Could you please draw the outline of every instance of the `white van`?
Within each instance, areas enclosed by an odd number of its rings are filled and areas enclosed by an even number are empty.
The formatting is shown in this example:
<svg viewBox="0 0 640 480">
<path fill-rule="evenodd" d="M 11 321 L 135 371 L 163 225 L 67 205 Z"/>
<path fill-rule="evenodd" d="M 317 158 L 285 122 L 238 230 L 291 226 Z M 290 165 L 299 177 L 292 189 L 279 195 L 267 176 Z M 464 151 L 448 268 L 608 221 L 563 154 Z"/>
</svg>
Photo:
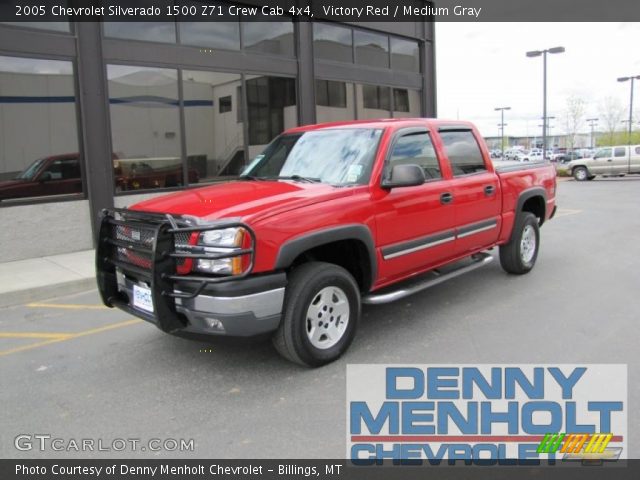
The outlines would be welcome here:
<svg viewBox="0 0 640 480">
<path fill-rule="evenodd" d="M 565 165 L 567 169 L 575 179 L 579 181 L 592 180 L 596 175 L 611 176 L 621 176 L 629 173 L 636 174 L 640 174 L 640 145 L 621 145 L 623 146 L 602 147 L 597 149 L 593 157 L 572 160 Z M 631 155 L 629 155 L 629 148 L 631 148 Z"/>
</svg>

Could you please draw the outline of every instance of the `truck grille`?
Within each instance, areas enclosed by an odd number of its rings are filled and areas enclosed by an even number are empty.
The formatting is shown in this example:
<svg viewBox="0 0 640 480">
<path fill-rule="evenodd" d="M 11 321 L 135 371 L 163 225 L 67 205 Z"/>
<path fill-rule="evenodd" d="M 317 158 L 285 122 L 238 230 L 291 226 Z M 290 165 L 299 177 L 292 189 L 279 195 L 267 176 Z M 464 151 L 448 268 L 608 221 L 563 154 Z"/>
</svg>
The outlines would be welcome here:
<svg viewBox="0 0 640 480">
<path fill-rule="evenodd" d="M 115 251 L 115 259 L 121 262 L 126 262 L 138 267 L 147 269 L 151 269 L 153 243 L 155 239 L 155 226 L 146 227 L 136 224 L 135 226 L 118 224 L 120 225 L 111 225 L 111 238 L 126 243 L 128 246 L 116 246 Z M 190 234 L 183 232 L 174 233 L 174 240 L 177 251 L 184 251 L 184 247 L 188 245 Z M 177 259 L 176 263 L 178 267 L 184 266 L 186 259 Z M 129 248 L 128 245 L 138 248 Z"/>
</svg>

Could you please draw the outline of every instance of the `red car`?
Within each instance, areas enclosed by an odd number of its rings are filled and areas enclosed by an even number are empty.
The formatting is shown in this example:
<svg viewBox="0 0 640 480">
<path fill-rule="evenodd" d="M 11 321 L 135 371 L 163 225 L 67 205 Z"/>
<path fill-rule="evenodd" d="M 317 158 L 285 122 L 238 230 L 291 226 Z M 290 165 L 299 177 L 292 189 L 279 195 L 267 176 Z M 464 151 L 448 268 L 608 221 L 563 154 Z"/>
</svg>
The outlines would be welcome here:
<svg viewBox="0 0 640 480">
<path fill-rule="evenodd" d="M 65 154 L 46 157 L 36 160 L 14 179 L 6 181 L 0 181 L 0 201 L 10 199 L 67 194 L 75 194 L 82 193 L 82 184 L 79 157 L 78 153 Z"/>
<path fill-rule="evenodd" d="M 99 290 L 106 305 L 119 308 L 148 321 L 169 333 L 190 337 L 271 335 L 278 351 L 289 360 L 308 366 L 322 365 L 339 357 L 354 339 L 362 305 L 391 302 L 492 262 L 488 250 L 499 245 L 501 266 L 511 274 L 525 274 L 535 266 L 540 242 L 539 229 L 555 213 L 556 171 L 548 162 L 531 163 L 503 162 L 495 169 L 482 138 L 472 123 L 429 119 L 397 119 L 324 124 L 295 128 L 281 134 L 251 164 L 237 181 L 180 192 L 141 202 L 128 209 L 104 210 L 96 256 Z"/>
</svg>

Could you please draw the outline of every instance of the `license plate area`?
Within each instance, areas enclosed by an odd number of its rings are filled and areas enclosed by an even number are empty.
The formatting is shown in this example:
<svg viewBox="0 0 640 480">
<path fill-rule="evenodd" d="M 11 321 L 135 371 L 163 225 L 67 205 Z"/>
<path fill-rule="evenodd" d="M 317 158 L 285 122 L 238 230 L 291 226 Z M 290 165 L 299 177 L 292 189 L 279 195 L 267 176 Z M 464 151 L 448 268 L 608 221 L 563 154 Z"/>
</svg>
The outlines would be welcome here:
<svg viewBox="0 0 640 480">
<path fill-rule="evenodd" d="M 153 298 L 151 289 L 144 286 L 133 284 L 133 307 L 148 313 L 154 313 Z"/>
</svg>

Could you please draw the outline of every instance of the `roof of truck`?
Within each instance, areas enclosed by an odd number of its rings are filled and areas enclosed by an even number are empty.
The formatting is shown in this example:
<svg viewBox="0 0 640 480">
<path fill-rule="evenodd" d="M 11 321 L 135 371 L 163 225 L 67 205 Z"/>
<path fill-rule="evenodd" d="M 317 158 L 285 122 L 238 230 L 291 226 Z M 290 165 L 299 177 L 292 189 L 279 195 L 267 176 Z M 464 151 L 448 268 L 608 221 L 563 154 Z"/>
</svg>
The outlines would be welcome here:
<svg viewBox="0 0 640 480">
<path fill-rule="evenodd" d="M 431 118 L 383 118 L 379 119 L 374 119 L 334 122 L 306 125 L 287 129 L 285 133 L 301 132 L 331 128 L 346 128 L 350 127 L 365 128 L 385 128 L 392 127 L 395 129 L 399 128 L 417 126 L 417 125 L 430 127 L 430 128 L 446 126 L 454 127 L 459 126 L 463 128 L 470 128 L 474 126 L 471 122 L 456 120 L 447 120 Z"/>
</svg>

